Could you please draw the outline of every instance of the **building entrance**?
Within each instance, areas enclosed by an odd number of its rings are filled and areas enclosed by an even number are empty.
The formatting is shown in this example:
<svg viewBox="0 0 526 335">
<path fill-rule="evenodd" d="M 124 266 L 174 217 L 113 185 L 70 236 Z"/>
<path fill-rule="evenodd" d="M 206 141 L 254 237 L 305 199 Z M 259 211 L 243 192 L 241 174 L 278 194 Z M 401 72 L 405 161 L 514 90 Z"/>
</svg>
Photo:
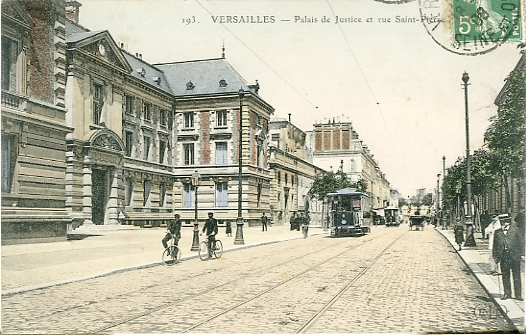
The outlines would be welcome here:
<svg viewBox="0 0 526 335">
<path fill-rule="evenodd" d="M 97 225 L 103 225 L 105 222 L 106 210 L 109 197 L 109 170 L 105 169 L 92 169 L 92 222 Z"/>
</svg>

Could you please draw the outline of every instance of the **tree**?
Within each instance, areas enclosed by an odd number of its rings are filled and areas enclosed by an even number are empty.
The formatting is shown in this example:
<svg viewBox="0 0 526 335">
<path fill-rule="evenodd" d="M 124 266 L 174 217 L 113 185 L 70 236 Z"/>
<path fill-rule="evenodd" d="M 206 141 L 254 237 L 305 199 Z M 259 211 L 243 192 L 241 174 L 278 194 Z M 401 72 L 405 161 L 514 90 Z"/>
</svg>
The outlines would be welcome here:
<svg viewBox="0 0 526 335">
<path fill-rule="evenodd" d="M 318 200 L 323 200 L 328 193 L 336 192 L 338 190 L 346 188 L 355 188 L 361 190 L 362 192 L 366 192 L 367 185 L 366 182 L 361 179 L 354 183 L 350 182 L 346 174 L 340 170 L 336 173 L 330 172 L 326 173 L 321 176 L 317 176 L 310 191 Z"/>
<path fill-rule="evenodd" d="M 426 194 L 425 194 L 422 200 L 422 204 L 425 206 L 431 206 L 433 203 L 433 197 L 432 193 L 428 193 Z"/>
<path fill-rule="evenodd" d="M 526 69 L 519 68 L 511 72 L 507 79 L 505 95 L 498 108 L 498 115 L 490 119 L 491 123 L 484 135 L 485 140 L 493 156 L 494 162 L 492 168 L 494 173 L 499 177 L 505 188 L 506 198 L 506 211 L 511 207 L 511 201 L 508 183 L 508 177 L 524 178 L 525 174 L 526 138 L 526 92 L 525 88 L 526 76 Z"/>
</svg>

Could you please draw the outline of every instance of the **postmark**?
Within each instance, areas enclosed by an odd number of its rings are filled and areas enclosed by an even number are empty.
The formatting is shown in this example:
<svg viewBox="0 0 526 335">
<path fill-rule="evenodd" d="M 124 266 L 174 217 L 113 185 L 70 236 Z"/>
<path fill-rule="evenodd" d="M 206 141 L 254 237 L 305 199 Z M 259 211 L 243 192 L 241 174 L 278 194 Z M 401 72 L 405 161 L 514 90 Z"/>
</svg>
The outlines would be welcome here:
<svg viewBox="0 0 526 335">
<path fill-rule="evenodd" d="M 435 42 L 447 51 L 462 55 L 480 55 L 494 50 L 504 43 L 521 41 L 523 34 L 523 20 L 521 12 L 521 0 L 419 0 L 419 6 L 422 22 L 428 33 Z"/>
</svg>

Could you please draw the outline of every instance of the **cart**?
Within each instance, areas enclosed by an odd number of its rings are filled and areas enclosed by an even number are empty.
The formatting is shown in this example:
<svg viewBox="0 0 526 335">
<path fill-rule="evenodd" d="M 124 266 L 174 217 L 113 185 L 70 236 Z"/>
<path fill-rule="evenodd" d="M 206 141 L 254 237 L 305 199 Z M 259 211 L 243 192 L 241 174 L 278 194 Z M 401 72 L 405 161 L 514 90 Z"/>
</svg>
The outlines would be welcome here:
<svg viewBox="0 0 526 335">
<path fill-rule="evenodd" d="M 415 227 L 415 230 L 419 230 L 421 228 L 423 231 L 426 220 L 425 216 L 417 215 L 411 215 L 409 219 L 409 229 L 413 231 L 413 227 Z"/>
</svg>

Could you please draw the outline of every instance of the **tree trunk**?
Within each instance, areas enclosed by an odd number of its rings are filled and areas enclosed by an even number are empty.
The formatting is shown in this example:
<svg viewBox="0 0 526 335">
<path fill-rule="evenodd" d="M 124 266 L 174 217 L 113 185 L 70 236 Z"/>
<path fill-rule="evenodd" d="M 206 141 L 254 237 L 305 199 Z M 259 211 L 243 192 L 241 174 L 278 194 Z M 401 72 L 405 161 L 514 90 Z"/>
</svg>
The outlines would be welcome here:
<svg viewBox="0 0 526 335">
<path fill-rule="evenodd" d="M 505 192 L 505 213 L 510 213 L 511 207 L 511 198 L 508 180 L 508 176 L 507 175 L 503 176 L 503 177 Z"/>
</svg>

